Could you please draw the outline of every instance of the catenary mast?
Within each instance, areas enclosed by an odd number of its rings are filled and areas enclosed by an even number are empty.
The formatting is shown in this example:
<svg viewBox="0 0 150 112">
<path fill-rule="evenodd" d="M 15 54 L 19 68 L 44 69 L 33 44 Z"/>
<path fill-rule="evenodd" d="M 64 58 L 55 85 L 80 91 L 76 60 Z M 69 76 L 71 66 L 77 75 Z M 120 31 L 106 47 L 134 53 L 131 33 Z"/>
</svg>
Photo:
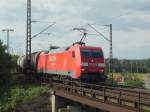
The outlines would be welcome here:
<svg viewBox="0 0 150 112">
<path fill-rule="evenodd" d="M 27 24 L 26 29 L 27 27 L 26 32 L 26 64 L 27 62 L 26 66 L 27 64 L 26 68 L 27 72 L 31 70 L 31 0 L 27 0 Z"/>
</svg>

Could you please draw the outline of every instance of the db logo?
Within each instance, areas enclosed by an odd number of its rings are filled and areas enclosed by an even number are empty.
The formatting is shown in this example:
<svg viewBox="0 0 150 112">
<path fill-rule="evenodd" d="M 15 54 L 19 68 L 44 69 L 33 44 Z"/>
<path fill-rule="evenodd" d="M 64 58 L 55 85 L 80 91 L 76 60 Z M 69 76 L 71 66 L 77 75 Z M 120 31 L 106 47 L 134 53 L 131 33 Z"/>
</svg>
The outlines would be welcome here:
<svg viewBox="0 0 150 112">
<path fill-rule="evenodd" d="M 49 59 L 49 61 L 53 62 L 56 61 L 56 57 L 54 56 L 50 56 Z"/>
</svg>

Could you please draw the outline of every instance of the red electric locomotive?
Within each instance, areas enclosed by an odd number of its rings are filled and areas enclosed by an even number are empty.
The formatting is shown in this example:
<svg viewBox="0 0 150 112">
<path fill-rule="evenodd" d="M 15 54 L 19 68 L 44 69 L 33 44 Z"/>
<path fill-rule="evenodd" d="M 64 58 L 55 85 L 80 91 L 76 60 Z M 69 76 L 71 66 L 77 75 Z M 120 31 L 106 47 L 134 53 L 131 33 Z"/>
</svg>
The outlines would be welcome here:
<svg viewBox="0 0 150 112">
<path fill-rule="evenodd" d="M 100 47 L 86 46 L 85 44 L 81 43 L 76 43 L 69 47 L 60 48 L 56 47 L 53 47 L 55 48 L 48 50 L 50 51 L 32 53 L 31 58 L 31 67 L 32 71 L 36 72 L 36 74 L 37 76 L 45 75 L 47 74 L 49 76 L 60 76 L 66 78 L 77 79 L 82 80 L 88 82 L 94 81 L 95 82 L 103 82 L 106 80 L 106 76 L 104 73 L 105 64 L 104 59 L 102 48 Z M 17 63 L 18 63 L 19 70 L 24 71 L 25 71 L 25 64 L 26 66 L 25 59 L 26 61 L 25 56 L 23 56 L 19 58 Z M 39 75 L 37 75 L 37 74 L 41 74 Z"/>
<path fill-rule="evenodd" d="M 49 50 L 51 51 L 45 52 L 41 52 L 38 57 L 37 62 L 37 68 L 36 66 L 37 73 L 43 74 L 56 75 L 60 75 L 66 77 L 66 76 L 71 78 L 74 79 L 80 79 L 86 81 L 99 81 L 103 82 L 106 80 L 106 76 L 104 74 L 104 69 L 105 65 L 103 53 L 102 48 L 99 47 L 87 46 L 85 44 L 81 44 L 77 43 L 69 47 L 60 48 L 54 49 Z"/>
</svg>

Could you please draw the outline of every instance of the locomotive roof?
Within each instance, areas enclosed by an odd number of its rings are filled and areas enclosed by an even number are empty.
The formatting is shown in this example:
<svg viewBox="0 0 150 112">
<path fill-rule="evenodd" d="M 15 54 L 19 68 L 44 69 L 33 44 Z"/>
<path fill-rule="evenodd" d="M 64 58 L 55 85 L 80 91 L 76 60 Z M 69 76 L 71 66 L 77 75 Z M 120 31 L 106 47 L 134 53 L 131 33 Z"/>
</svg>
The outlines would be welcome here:
<svg viewBox="0 0 150 112">
<path fill-rule="evenodd" d="M 49 50 L 49 53 L 58 53 L 66 51 L 71 47 L 59 47 L 61 48 L 53 49 Z"/>
<path fill-rule="evenodd" d="M 47 53 L 59 53 L 64 52 L 68 50 L 69 50 L 69 49 L 71 46 L 67 47 L 61 47 L 53 49 L 51 49 L 48 51 L 45 52 Z M 86 46 L 81 46 L 79 45 L 81 48 L 85 48 L 96 49 L 100 49 L 98 48 L 102 49 L 100 47 Z M 78 44 L 76 44 L 77 45 L 78 47 Z"/>
</svg>

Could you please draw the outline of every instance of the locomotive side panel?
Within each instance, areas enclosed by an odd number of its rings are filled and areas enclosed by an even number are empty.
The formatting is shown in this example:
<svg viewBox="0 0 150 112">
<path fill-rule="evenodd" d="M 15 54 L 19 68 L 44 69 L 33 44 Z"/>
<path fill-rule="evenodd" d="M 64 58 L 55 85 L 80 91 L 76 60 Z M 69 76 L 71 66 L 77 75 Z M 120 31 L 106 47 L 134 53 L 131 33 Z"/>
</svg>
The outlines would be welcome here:
<svg viewBox="0 0 150 112">
<path fill-rule="evenodd" d="M 38 67 L 37 65 L 38 73 L 46 73 L 51 75 L 55 74 L 56 75 L 64 75 L 69 76 L 76 79 L 80 77 L 81 69 L 81 58 L 79 48 L 79 46 L 71 46 L 73 47 L 69 48 L 70 49 L 63 52 L 58 52 L 54 53 L 56 52 L 52 53 L 54 52 L 44 53 L 44 52 L 40 54 L 38 61 Z"/>
<path fill-rule="evenodd" d="M 47 69 L 46 67 L 47 73 L 51 74 L 55 74 L 64 75 L 69 76 L 67 75 L 71 76 L 75 74 L 75 71 L 73 66 L 74 66 L 73 64 L 75 60 L 71 60 L 71 52 L 67 51 L 66 52 L 60 53 L 48 54 L 48 57 L 46 63 L 47 61 Z"/>
<path fill-rule="evenodd" d="M 73 65 L 71 66 L 73 70 L 74 68 L 75 73 L 76 74 L 72 77 L 78 79 L 80 77 L 81 73 L 81 59 L 79 45 L 75 45 L 71 47 L 69 51 L 71 52 L 71 57 L 69 61 L 69 65 Z"/>
</svg>

